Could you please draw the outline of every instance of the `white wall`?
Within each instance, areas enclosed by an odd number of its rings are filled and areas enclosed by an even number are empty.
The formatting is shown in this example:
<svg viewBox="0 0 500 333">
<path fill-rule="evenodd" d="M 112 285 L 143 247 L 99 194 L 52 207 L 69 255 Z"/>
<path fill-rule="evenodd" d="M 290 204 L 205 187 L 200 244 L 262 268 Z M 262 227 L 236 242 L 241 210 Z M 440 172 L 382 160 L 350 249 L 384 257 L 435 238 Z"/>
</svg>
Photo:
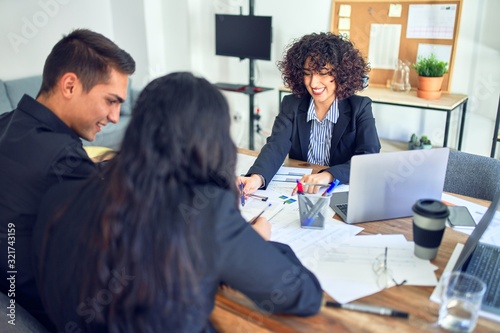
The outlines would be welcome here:
<svg viewBox="0 0 500 333">
<path fill-rule="evenodd" d="M 70 0 L 0 0 L 0 79 L 5 80 L 33 75 L 41 74 L 45 59 L 56 42 L 65 34 L 76 28 L 87 28 L 98 31 L 113 39 L 113 27 L 111 19 L 111 7 L 109 1 L 91 0 L 86 1 Z"/>
<path fill-rule="evenodd" d="M 145 19 L 142 0 L 0 0 L 0 79 L 6 80 L 41 74 L 45 60 L 53 46 L 61 37 L 76 28 L 86 28 L 99 32 L 114 41 L 121 47 L 129 52 L 136 61 L 136 72 L 132 78 L 133 85 L 138 88 L 144 85 L 144 80 L 148 76 L 147 59 L 147 46 L 145 40 Z"/>
<path fill-rule="evenodd" d="M 52 46 L 61 36 L 78 27 L 87 27 L 108 36 L 129 52 L 137 60 L 137 71 L 132 80 L 135 87 L 141 87 L 151 79 L 172 71 L 190 70 L 214 82 L 248 83 L 248 61 L 229 57 L 215 56 L 214 39 L 214 13 L 239 13 L 241 6 L 244 14 L 248 14 L 248 0 L 25 0 L 0 0 L 0 79 L 12 79 L 41 73 L 44 61 Z M 466 94 L 470 96 L 463 146 L 464 151 L 485 155 L 489 155 L 500 88 L 500 39 L 498 33 L 500 26 L 497 15 L 500 11 L 500 0 L 463 0 L 462 14 L 451 91 Z M 255 61 L 255 84 L 276 89 L 256 95 L 255 104 L 260 108 L 263 118 L 260 124 L 268 131 L 278 111 L 278 88 L 283 84 L 276 65 L 286 45 L 305 34 L 329 30 L 332 0 L 276 0 L 272 1 L 255 0 L 255 15 L 273 16 L 273 40 L 271 61 Z M 406 141 L 411 133 L 428 134 L 435 143 L 440 143 L 445 119 L 444 113 L 374 105 L 374 112 L 380 137 Z M 226 92 L 232 111 L 242 119 L 233 123 L 233 136 L 238 145 L 246 146 L 248 142 L 248 97 L 242 94 Z M 458 112 L 453 116 L 449 142 L 449 146 L 456 147 Z M 256 148 L 264 144 L 264 138 L 256 136 Z M 20 36 L 13 43 L 13 36 Z"/>
<path fill-rule="evenodd" d="M 497 35 L 500 28 L 496 13 L 500 12 L 500 0 L 464 0 L 451 91 L 469 95 L 469 102 L 462 150 L 483 155 L 489 155 L 500 88 L 499 82 L 500 70 L 500 40 Z M 332 4 L 330 0 L 305 1 L 301 0 L 277 0 L 273 1 L 255 0 L 255 15 L 268 15 L 273 17 L 273 41 L 271 61 L 256 61 L 256 84 L 276 88 L 282 85 L 280 74 L 276 67 L 276 61 L 279 60 L 286 45 L 294 39 L 309 33 L 329 30 Z M 248 79 L 248 61 L 214 55 L 214 13 L 239 13 L 239 7 L 243 6 L 243 14 L 248 14 L 248 0 L 214 0 L 210 2 L 200 0 L 190 0 L 192 17 L 191 23 L 192 59 L 193 69 L 198 71 L 214 82 L 246 83 Z M 412 133 L 427 134 L 437 144 L 441 144 L 444 133 L 445 113 L 407 108 L 374 105 L 374 111 L 380 136 L 384 138 L 406 141 Z M 244 120 L 233 125 L 236 129 L 233 133 L 236 142 L 242 146 L 247 145 L 248 139 L 247 125 L 248 113 L 248 98 L 242 94 L 225 93 L 229 100 L 233 111 Z M 260 93 L 256 97 L 256 103 L 263 115 L 262 126 L 269 130 L 278 109 L 278 91 Z M 455 111 L 451 121 L 448 145 L 456 148 L 459 114 Z M 265 141 L 256 138 L 257 147 Z"/>
</svg>

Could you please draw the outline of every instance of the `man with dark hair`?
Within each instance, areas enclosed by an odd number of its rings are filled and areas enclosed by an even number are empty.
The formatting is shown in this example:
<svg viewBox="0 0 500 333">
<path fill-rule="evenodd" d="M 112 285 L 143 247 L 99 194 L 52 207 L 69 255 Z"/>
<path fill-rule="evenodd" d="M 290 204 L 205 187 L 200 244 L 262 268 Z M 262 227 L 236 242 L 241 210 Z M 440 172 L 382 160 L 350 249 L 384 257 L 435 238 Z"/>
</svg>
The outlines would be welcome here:
<svg viewBox="0 0 500 333">
<path fill-rule="evenodd" d="M 97 133 L 110 122 L 117 123 L 119 119 L 120 107 L 127 97 L 128 76 L 135 72 L 135 63 L 132 57 L 105 36 L 86 29 L 78 29 L 65 36 L 54 46 L 45 63 L 41 89 L 35 99 L 25 94 L 14 111 L 0 115 L 0 290 L 25 308 L 48 327 L 52 328 L 44 312 L 33 277 L 31 245 L 31 235 L 37 215 L 41 197 L 52 185 L 68 180 L 87 178 L 98 169 L 84 151 L 80 138 L 93 142 Z"/>
</svg>

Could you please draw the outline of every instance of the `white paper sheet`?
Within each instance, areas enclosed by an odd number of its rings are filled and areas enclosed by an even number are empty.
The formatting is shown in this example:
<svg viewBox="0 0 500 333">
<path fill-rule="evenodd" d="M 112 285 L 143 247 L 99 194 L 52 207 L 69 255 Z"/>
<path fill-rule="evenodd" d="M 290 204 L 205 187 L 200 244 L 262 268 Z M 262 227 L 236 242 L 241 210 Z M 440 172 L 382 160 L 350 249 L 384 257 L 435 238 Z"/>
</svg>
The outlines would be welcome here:
<svg viewBox="0 0 500 333">
<path fill-rule="evenodd" d="M 377 277 L 372 267 L 377 257 L 383 254 L 386 246 L 388 247 L 387 266 L 392 271 L 394 279 L 399 283 L 406 279 L 408 285 L 432 286 L 438 284 L 434 272 L 437 268 L 427 260 L 423 260 L 414 256 L 414 243 L 406 241 L 403 235 L 361 235 L 352 238 L 338 247 L 323 254 L 319 264 L 313 271 L 319 279 L 324 291 L 341 303 L 346 303 L 375 293 L 381 290 L 375 281 Z"/>
<path fill-rule="evenodd" d="M 341 17 L 350 17 L 351 15 L 351 5 L 345 4 L 341 4 L 339 7 L 339 11 L 338 16 Z"/>
<path fill-rule="evenodd" d="M 370 37 L 368 55 L 371 68 L 388 69 L 394 69 L 398 61 L 400 44 L 401 30 L 401 24 L 370 24 Z"/>
<path fill-rule="evenodd" d="M 409 9 L 407 25 L 407 38 L 436 39 L 452 39 L 455 26 L 455 18 L 457 9 L 455 4 L 437 4 L 433 5 L 429 4 L 424 4 L 420 5 L 409 5 Z"/>
<path fill-rule="evenodd" d="M 432 54 L 434 54 L 438 60 L 446 62 L 450 65 L 451 59 L 452 45 L 432 44 L 419 43 L 417 51 L 417 61 L 421 57 L 428 57 Z"/>
</svg>

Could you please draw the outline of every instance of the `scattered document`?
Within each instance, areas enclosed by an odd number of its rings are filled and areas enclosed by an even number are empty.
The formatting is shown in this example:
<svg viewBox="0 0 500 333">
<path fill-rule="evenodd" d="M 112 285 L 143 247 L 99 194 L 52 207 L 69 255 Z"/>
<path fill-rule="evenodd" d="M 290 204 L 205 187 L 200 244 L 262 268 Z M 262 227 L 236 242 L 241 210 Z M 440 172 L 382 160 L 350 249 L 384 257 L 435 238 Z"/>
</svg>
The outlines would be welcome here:
<svg viewBox="0 0 500 333">
<path fill-rule="evenodd" d="M 287 182 L 292 183 L 296 186 L 296 181 L 301 179 L 304 176 L 312 173 L 312 169 L 308 168 L 287 167 L 283 166 L 276 172 L 276 173 L 274 177 L 272 178 L 271 182 Z"/>
<path fill-rule="evenodd" d="M 361 235 L 352 238 L 339 246 L 324 253 L 319 260 L 320 264 L 312 269 L 320 281 L 323 290 L 340 303 L 346 303 L 378 292 L 382 290 L 377 284 L 377 276 L 373 269 L 373 264 L 379 256 L 384 254 L 386 245 L 388 247 L 387 260 L 387 267 L 392 271 L 392 275 L 399 284 L 406 279 L 406 285 L 433 286 L 437 284 L 437 280 L 434 271 L 438 268 L 429 261 L 417 258 L 414 254 L 414 243 L 407 241 L 403 235 Z"/>
<path fill-rule="evenodd" d="M 453 34 L 455 26 L 455 20 L 457 9 L 456 4 L 424 4 L 420 5 L 409 5 L 409 9 L 407 25 L 407 38 L 426 39 L 453 39 Z"/>
<path fill-rule="evenodd" d="M 269 220 L 274 217 L 277 213 L 288 206 L 297 202 L 297 198 L 279 193 L 272 190 L 259 190 L 253 193 L 263 198 L 253 197 L 248 197 L 245 204 L 246 205 L 242 207 L 240 204 L 240 210 L 243 217 L 248 221 L 259 214 L 267 207 L 266 211 L 261 215 Z M 272 205 L 268 208 L 269 203 Z"/>
</svg>

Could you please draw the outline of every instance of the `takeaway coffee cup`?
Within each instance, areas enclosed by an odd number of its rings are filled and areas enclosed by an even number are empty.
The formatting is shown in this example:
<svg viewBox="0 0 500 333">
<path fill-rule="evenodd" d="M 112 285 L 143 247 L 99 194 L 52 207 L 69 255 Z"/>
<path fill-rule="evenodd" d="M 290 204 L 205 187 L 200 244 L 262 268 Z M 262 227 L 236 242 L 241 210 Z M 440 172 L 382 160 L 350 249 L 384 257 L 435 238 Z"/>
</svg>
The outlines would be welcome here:
<svg viewBox="0 0 500 333">
<path fill-rule="evenodd" d="M 445 228 L 445 223 L 449 215 L 448 207 L 439 200 L 431 199 L 420 199 L 412 206 L 413 214 L 413 235 L 415 246 L 414 252 L 417 257 L 423 259 L 433 259 L 437 256 L 438 248 L 442 239 Z"/>
</svg>

